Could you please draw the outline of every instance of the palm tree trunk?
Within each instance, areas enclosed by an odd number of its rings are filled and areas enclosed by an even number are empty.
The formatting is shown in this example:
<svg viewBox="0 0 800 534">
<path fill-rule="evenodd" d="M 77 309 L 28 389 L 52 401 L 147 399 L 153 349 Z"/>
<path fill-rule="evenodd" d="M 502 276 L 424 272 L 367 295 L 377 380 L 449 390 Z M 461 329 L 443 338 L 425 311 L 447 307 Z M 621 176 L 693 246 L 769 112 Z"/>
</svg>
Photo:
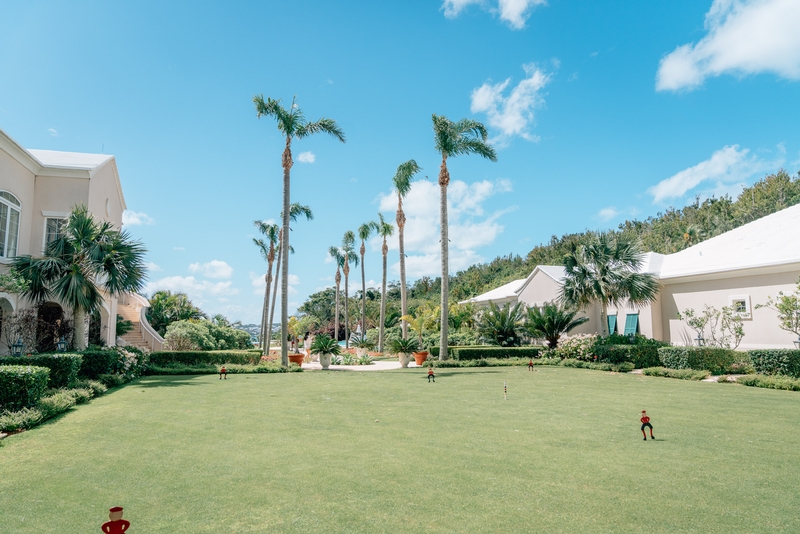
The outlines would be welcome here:
<svg viewBox="0 0 800 534">
<path fill-rule="evenodd" d="M 335 279 L 335 283 L 336 287 L 335 292 L 335 331 L 334 336 L 336 341 L 339 341 L 338 334 L 339 336 L 339 322 L 340 312 L 339 307 L 340 297 L 339 299 L 341 278 L 339 269 L 337 266 L 337 271 Z"/>
<path fill-rule="evenodd" d="M 283 176 L 283 215 L 282 250 L 283 274 L 281 278 L 281 359 L 282 365 L 288 367 L 288 344 L 287 340 L 288 328 L 288 285 L 290 238 L 290 211 L 291 207 L 290 202 L 290 171 L 292 164 L 292 157 L 290 147 L 291 137 L 287 137 L 286 142 L 286 146 L 282 156 Z"/>
<path fill-rule="evenodd" d="M 270 288 L 272 280 L 272 264 L 271 261 L 268 265 L 268 272 L 266 278 L 266 282 L 264 302 L 262 317 L 261 333 L 262 343 L 262 352 L 264 356 L 268 356 L 269 352 L 269 347 L 271 335 L 271 324 L 269 333 L 266 329 L 269 311 L 269 306 Z"/>
<path fill-rule="evenodd" d="M 402 207 L 402 198 L 398 193 L 398 209 L 396 215 L 396 221 L 398 226 L 399 248 L 400 274 L 401 296 L 401 316 L 408 315 L 407 304 L 406 276 L 404 246 L 404 232 L 405 216 Z M 407 339 L 408 335 L 408 324 L 401 320 L 402 339 Z"/>
<path fill-rule="evenodd" d="M 348 317 L 349 301 L 349 293 L 348 289 L 349 279 L 349 270 L 348 265 L 346 262 L 344 271 L 345 277 L 345 292 L 344 315 L 344 321 L 346 349 L 349 348 L 349 321 Z"/>
<path fill-rule="evenodd" d="M 360 250 L 361 262 L 362 287 L 361 324 L 361 336 L 366 337 L 365 312 L 366 314 L 366 299 L 365 276 L 364 258 L 365 254 L 365 245 L 363 241 L 362 242 Z"/>
<path fill-rule="evenodd" d="M 270 312 L 269 317 L 269 329 L 268 333 L 270 342 L 271 342 L 271 338 L 272 330 L 274 322 L 274 315 L 276 304 L 278 292 L 278 284 L 280 280 L 281 276 L 281 259 L 280 257 L 276 267 L 276 273 L 274 281 L 274 288 L 272 292 L 272 300 Z"/>
<path fill-rule="evenodd" d="M 448 360 L 448 352 L 447 348 L 448 338 L 448 323 L 449 309 L 448 302 L 449 280 L 448 229 L 447 200 L 447 188 L 449 181 L 449 174 L 446 165 L 446 156 L 443 155 L 439 178 L 440 190 L 440 217 L 441 239 L 441 265 L 442 269 L 441 273 L 440 326 L 440 347 L 439 360 Z"/>
<path fill-rule="evenodd" d="M 609 334 L 608 330 L 607 311 L 607 302 L 601 302 L 601 312 L 600 323 L 601 321 L 600 330 L 602 333 L 602 337 L 607 337 Z"/>
<path fill-rule="evenodd" d="M 378 351 L 383 354 L 384 348 L 385 320 L 386 308 L 386 297 L 387 275 L 387 262 L 388 246 L 384 237 L 382 249 L 382 282 L 381 303 L 380 312 L 379 335 L 379 340 Z"/>
<path fill-rule="evenodd" d="M 84 350 L 87 346 L 86 312 L 79 306 L 73 310 L 74 334 L 74 345 L 77 350 Z"/>
</svg>

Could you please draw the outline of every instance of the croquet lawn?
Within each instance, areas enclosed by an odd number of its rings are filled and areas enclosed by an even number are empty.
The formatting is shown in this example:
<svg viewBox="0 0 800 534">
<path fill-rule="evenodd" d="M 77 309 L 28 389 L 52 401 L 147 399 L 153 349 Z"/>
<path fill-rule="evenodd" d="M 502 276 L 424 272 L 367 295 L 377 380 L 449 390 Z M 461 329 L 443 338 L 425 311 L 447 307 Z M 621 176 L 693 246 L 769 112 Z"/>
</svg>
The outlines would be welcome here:
<svg viewBox="0 0 800 534">
<path fill-rule="evenodd" d="M 132 534 L 174 533 L 355 532 L 373 533 L 448 532 L 800 532 L 800 393 L 556 367 L 539 367 L 535 373 L 521 368 L 439 369 L 435 384 L 427 383 L 424 369 L 371 372 L 326 371 L 256 375 L 147 377 L 100 397 L 38 428 L 5 438 L 0 449 L 0 533 L 98 533 L 112 506 L 123 506 Z M 638 418 L 647 409 L 657 440 L 643 441 Z"/>
</svg>

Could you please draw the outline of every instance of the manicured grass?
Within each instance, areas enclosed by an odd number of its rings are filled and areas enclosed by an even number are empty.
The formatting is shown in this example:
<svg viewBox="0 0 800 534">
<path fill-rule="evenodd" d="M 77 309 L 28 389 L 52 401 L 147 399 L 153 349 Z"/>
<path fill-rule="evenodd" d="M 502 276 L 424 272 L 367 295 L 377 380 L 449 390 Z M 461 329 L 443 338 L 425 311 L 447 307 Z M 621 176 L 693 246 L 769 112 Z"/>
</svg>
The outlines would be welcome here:
<svg viewBox="0 0 800 534">
<path fill-rule="evenodd" d="M 426 383 L 424 368 L 384 372 L 317 372 L 229 376 L 227 382 L 211 376 L 149 377 L 105 395 L 31 431 L 7 438 L 0 449 L 0 531 L 17 533 L 98 532 L 110 506 L 123 505 L 133 533 L 398 532 L 800 532 L 800 462 L 796 461 L 800 444 L 800 393 L 556 367 L 539 367 L 536 372 L 507 368 L 438 369 L 435 385 Z M 651 416 L 657 441 L 642 441 L 637 417 L 642 408 Z M 508 384 L 508 401 L 503 401 L 503 382 Z"/>
</svg>

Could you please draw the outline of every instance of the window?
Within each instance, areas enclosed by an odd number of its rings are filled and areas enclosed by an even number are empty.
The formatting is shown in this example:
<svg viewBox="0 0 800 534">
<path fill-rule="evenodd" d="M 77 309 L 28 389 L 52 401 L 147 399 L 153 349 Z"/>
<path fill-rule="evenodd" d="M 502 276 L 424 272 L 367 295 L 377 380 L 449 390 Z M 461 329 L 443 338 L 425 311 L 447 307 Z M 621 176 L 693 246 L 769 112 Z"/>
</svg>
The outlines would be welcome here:
<svg viewBox="0 0 800 534">
<path fill-rule="evenodd" d="M 608 315 L 607 317 L 608 325 L 608 329 L 609 335 L 612 335 L 617 333 L 617 315 Z"/>
<path fill-rule="evenodd" d="M 729 299 L 731 308 L 733 309 L 733 313 L 744 319 L 751 319 L 751 308 L 749 295 L 740 295 L 736 296 L 731 296 Z"/>
<path fill-rule="evenodd" d="M 62 218 L 48 217 L 45 223 L 45 231 L 44 246 L 45 248 L 53 241 L 60 237 L 61 232 L 61 228 L 65 221 L 66 220 Z"/>
<path fill-rule="evenodd" d="M 21 204 L 15 196 L 5 191 L 0 191 L 0 257 L 9 258 L 16 256 L 18 240 Z"/>
<path fill-rule="evenodd" d="M 638 320 L 639 318 L 638 314 L 628 314 L 626 317 L 626 321 L 623 334 L 626 335 L 634 335 L 639 333 L 639 324 Z"/>
</svg>

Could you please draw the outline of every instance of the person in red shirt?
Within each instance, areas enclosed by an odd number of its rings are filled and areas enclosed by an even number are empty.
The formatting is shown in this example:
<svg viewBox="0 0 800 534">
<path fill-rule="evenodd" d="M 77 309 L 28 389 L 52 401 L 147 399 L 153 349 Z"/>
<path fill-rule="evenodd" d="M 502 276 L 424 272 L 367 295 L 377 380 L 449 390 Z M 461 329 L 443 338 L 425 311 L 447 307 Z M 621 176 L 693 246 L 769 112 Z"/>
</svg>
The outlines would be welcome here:
<svg viewBox="0 0 800 534">
<path fill-rule="evenodd" d="M 528 365 L 528 367 L 529 371 L 533 371 L 533 367 L 534 365 L 532 359 L 530 359 Z"/>
<path fill-rule="evenodd" d="M 110 509 L 109 514 L 110 521 L 104 523 L 101 527 L 102 532 L 109 534 L 123 534 L 129 527 L 131 523 L 126 520 L 122 519 L 123 511 L 123 507 L 114 507 Z"/>
<path fill-rule="evenodd" d="M 429 384 L 432 380 L 435 384 L 435 379 L 433 367 L 429 367 L 428 373 L 427 375 Z"/>
<path fill-rule="evenodd" d="M 646 411 L 643 410 L 641 413 L 641 418 L 640 420 L 642 424 L 641 426 L 641 430 L 643 434 L 645 442 L 647 440 L 645 428 L 649 426 L 651 439 L 654 440 L 653 431 L 653 427 L 650 423 L 650 418 L 647 416 Z"/>
<path fill-rule="evenodd" d="M 220 369 L 219 374 L 219 378 L 222 379 L 223 379 L 224 376 L 225 381 L 227 378 L 227 371 L 225 367 L 224 366 Z"/>
</svg>

